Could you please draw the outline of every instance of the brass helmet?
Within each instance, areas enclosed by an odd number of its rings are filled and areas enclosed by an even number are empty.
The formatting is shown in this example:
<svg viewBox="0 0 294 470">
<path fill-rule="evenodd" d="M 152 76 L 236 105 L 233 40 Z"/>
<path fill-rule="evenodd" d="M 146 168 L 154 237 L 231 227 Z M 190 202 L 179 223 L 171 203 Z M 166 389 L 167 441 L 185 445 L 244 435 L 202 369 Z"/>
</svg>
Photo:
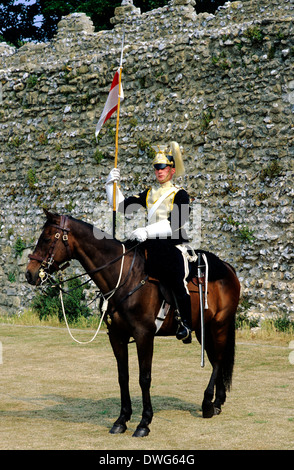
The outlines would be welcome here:
<svg viewBox="0 0 294 470">
<path fill-rule="evenodd" d="M 185 170 L 181 152 L 180 148 L 177 142 L 172 141 L 170 145 L 171 146 L 161 145 L 155 149 L 156 153 L 155 157 L 153 160 L 152 164 L 158 168 L 163 168 L 167 165 L 174 167 L 176 171 L 175 173 L 176 177 L 182 176 L 185 172 Z"/>
</svg>

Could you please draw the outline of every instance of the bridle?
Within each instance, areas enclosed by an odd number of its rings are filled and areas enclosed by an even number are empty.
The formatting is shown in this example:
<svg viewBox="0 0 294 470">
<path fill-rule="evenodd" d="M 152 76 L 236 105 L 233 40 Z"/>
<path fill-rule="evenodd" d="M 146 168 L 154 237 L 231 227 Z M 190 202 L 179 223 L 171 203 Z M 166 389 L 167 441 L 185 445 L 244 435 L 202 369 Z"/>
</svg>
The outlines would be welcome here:
<svg viewBox="0 0 294 470">
<path fill-rule="evenodd" d="M 42 282 L 46 275 L 46 271 L 52 266 L 55 271 L 63 270 L 69 266 L 69 262 L 67 262 L 61 266 L 58 262 L 54 260 L 57 242 L 60 240 L 62 241 L 66 248 L 67 254 L 69 259 L 71 259 L 72 253 L 68 241 L 68 233 L 71 229 L 67 227 L 68 217 L 61 214 L 60 225 L 51 223 L 48 225 L 54 227 L 58 230 L 55 234 L 54 238 L 48 251 L 44 258 L 38 255 L 34 254 L 29 254 L 28 256 L 30 260 L 35 260 L 41 263 L 39 274 Z"/>
<path fill-rule="evenodd" d="M 57 242 L 61 240 L 65 246 L 67 251 L 68 260 L 72 260 L 72 253 L 68 241 L 68 232 L 70 232 L 70 229 L 67 225 L 68 220 L 68 216 L 61 215 L 60 225 L 49 223 L 48 226 L 54 227 L 58 230 L 56 233 L 46 256 L 42 258 L 41 256 L 34 254 L 29 254 L 28 256 L 30 260 L 35 260 L 41 263 L 39 273 L 42 283 L 47 279 L 43 279 L 49 275 L 48 271 L 51 266 L 57 271 L 64 270 L 70 265 L 69 261 L 64 262 L 60 263 L 54 260 L 54 256 L 56 249 Z M 110 266 L 118 261 L 122 259 L 130 252 L 134 250 L 134 254 L 132 262 L 130 268 L 130 272 L 132 269 L 135 261 L 136 255 L 136 247 L 141 244 L 138 243 L 127 250 L 123 249 L 123 253 L 105 264 L 99 267 L 89 271 L 87 271 L 79 275 L 74 276 L 69 280 L 75 279 L 84 275 L 90 275 L 100 271 Z"/>
<path fill-rule="evenodd" d="M 103 303 L 101 309 L 101 319 L 96 333 L 90 341 L 82 342 L 79 341 L 74 338 L 70 331 L 66 317 L 63 301 L 61 283 L 64 282 L 60 280 L 58 284 L 61 304 L 64 318 L 69 333 L 73 340 L 79 343 L 86 344 L 94 340 L 99 330 L 108 306 L 108 301 L 128 280 L 136 259 L 137 247 L 140 243 L 139 243 L 126 250 L 124 244 L 122 244 L 122 254 L 113 259 L 109 262 L 99 267 L 71 278 L 71 280 L 82 276 L 86 274 L 88 275 L 93 274 L 106 268 L 120 260 L 121 260 L 121 264 L 120 271 L 117 283 L 114 289 L 113 289 L 106 294 L 99 293 L 98 296 L 102 297 Z M 68 240 L 68 233 L 71 229 L 67 226 L 68 216 L 61 215 L 60 225 L 50 223 L 46 226 L 56 227 L 57 231 L 46 255 L 43 259 L 40 255 L 32 254 L 28 255 L 30 260 L 35 260 L 41 263 L 39 271 L 39 276 L 41 280 L 41 285 L 44 284 L 50 275 L 49 270 L 52 265 L 55 271 L 63 270 L 71 264 L 67 261 L 61 264 L 54 260 L 54 255 L 56 250 L 56 246 L 59 240 L 61 240 L 66 248 L 68 257 L 68 261 L 72 259 L 72 254 Z M 125 257 L 129 252 L 134 250 L 134 255 L 127 274 L 123 282 L 121 282 Z M 126 294 L 120 301 L 120 304 L 145 284 L 148 276 L 145 276 L 136 287 Z M 111 319 L 108 319 L 108 323 L 111 324 Z"/>
</svg>

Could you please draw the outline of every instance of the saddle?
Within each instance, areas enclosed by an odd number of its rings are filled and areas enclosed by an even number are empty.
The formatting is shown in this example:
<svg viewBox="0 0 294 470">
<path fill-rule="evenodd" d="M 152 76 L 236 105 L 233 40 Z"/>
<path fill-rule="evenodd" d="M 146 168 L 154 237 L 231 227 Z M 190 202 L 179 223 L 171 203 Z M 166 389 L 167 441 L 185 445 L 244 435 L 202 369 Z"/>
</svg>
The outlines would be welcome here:
<svg viewBox="0 0 294 470">
<path fill-rule="evenodd" d="M 196 255 L 193 249 L 188 249 L 185 251 L 181 250 L 184 256 L 187 256 L 189 270 L 189 274 L 186 280 L 187 280 L 188 288 L 190 293 L 199 293 L 200 284 L 204 292 L 204 297 L 205 303 L 204 308 L 208 309 L 207 298 L 208 276 L 208 264 L 206 256 L 203 252 Z M 158 284 L 158 287 L 162 295 L 163 299 L 160 309 L 156 317 L 156 333 L 158 332 L 171 308 L 172 307 L 178 310 L 176 297 L 171 288 L 158 279 L 149 275 L 148 276 L 148 281 Z M 181 320 L 180 315 L 175 318 L 180 322 Z"/>
</svg>

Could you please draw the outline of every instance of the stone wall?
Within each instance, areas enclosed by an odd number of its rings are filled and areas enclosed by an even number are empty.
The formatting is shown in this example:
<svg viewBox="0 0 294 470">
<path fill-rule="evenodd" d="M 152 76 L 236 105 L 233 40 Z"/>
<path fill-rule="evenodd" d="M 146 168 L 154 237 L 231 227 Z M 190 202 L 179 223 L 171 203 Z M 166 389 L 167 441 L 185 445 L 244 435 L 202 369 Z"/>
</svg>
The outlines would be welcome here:
<svg viewBox="0 0 294 470">
<path fill-rule="evenodd" d="M 122 30 L 126 30 L 123 66 L 123 84 L 125 99 L 121 105 L 119 143 L 119 165 L 122 175 L 122 189 L 127 195 L 142 190 L 153 175 L 149 146 L 176 140 L 182 147 L 187 173 L 180 183 L 186 186 L 191 196 L 193 212 L 190 234 L 195 244 L 214 252 L 235 266 L 242 284 L 242 294 L 251 313 L 266 315 L 285 312 L 294 315 L 293 270 L 293 140 L 294 84 L 293 1 L 263 0 L 229 2 L 212 14 L 195 14 L 194 0 L 172 0 L 167 6 L 143 14 L 130 3 L 115 10 L 114 30 L 95 33 L 91 20 L 83 14 L 74 14 L 61 19 L 57 34 L 50 43 L 28 44 L 17 50 L 4 43 L 0 43 L 0 218 L 0 308 L 3 313 L 16 313 L 28 307 L 35 291 L 25 283 L 24 272 L 30 247 L 21 252 L 22 246 L 29 247 L 35 243 L 44 222 L 42 206 L 63 213 L 68 213 L 108 229 L 111 218 L 111 210 L 105 200 L 104 181 L 114 162 L 115 117 L 109 120 L 100 133 L 99 142 L 95 142 L 94 131 L 105 102 L 114 73 L 119 64 Z M 135 222 L 131 220 L 119 235 L 124 238 Z"/>
</svg>

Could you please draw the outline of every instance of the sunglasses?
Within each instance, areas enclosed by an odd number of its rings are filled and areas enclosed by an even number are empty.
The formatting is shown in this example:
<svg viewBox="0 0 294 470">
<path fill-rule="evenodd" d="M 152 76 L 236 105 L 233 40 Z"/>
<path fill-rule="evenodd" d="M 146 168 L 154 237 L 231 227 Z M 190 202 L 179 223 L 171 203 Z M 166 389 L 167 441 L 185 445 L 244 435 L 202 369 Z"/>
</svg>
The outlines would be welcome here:
<svg viewBox="0 0 294 470">
<path fill-rule="evenodd" d="M 155 164 L 154 166 L 155 170 L 158 170 L 163 169 L 167 167 L 170 167 L 170 165 L 162 164 Z"/>
</svg>

